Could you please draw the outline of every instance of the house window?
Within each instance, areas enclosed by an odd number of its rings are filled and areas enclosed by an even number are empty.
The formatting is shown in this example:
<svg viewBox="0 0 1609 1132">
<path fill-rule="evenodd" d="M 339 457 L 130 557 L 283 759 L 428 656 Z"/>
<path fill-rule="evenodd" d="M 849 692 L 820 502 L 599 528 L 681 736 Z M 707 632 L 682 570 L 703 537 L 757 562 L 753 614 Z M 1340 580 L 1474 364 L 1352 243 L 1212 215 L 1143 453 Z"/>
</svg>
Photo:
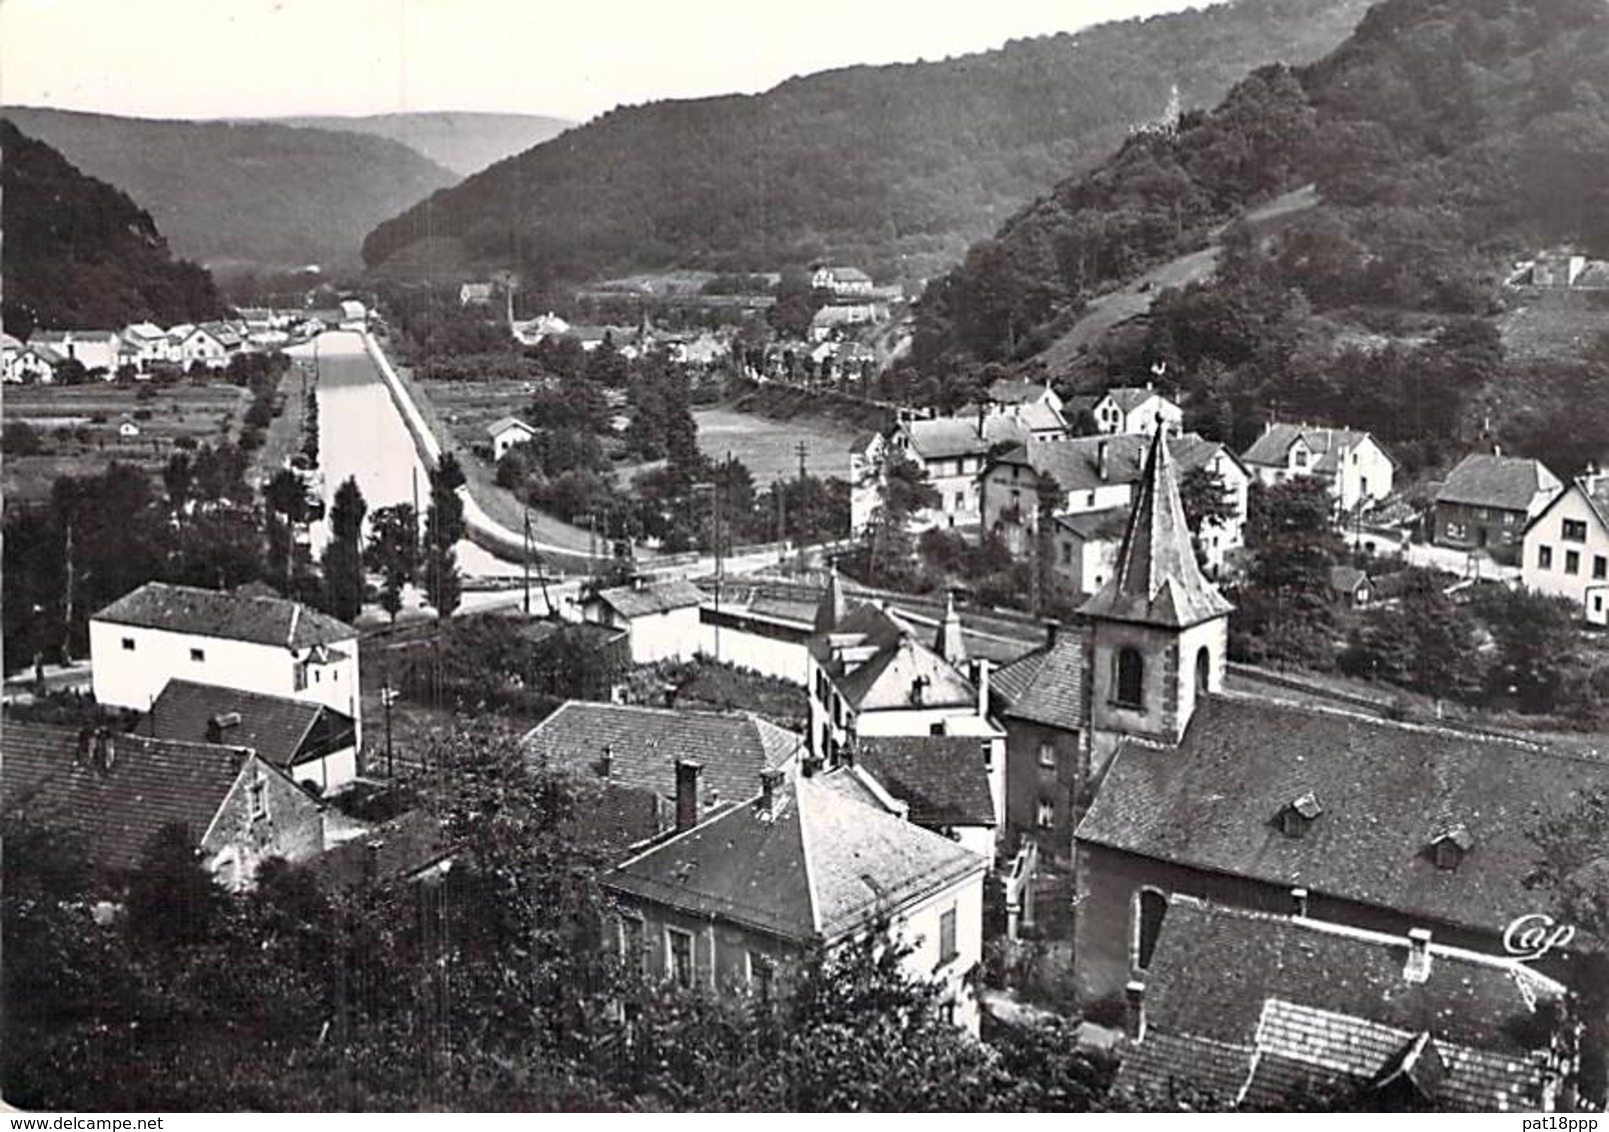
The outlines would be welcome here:
<svg viewBox="0 0 1609 1132">
<path fill-rule="evenodd" d="M 1539 569 L 1548 570 L 1552 569 L 1553 559 L 1552 547 L 1546 545 L 1539 547 L 1538 556 L 1538 565 Z"/>
<path fill-rule="evenodd" d="M 1586 520 L 1564 519 L 1562 525 L 1562 538 L 1566 541 L 1585 542 L 1587 535 L 1587 525 Z"/>
<path fill-rule="evenodd" d="M 1056 753 L 1054 744 L 1048 740 L 1038 744 L 1038 762 L 1041 767 L 1054 769 L 1056 765 Z"/>
<path fill-rule="evenodd" d="M 1144 970 L 1149 967 L 1167 908 L 1167 899 L 1163 893 L 1153 888 L 1145 888 L 1135 894 L 1132 916 L 1131 958 L 1134 968 Z"/>
<path fill-rule="evenodd" d="M 268 813 L 267 790 L 267 780 L 259 774 L 252 782 L 249 787 L 249 810 L 251 819 L 255 821 L 267 817 Z"/>
<path fill-rule="evenodd" d="M 693 980 L 692 962 L 693 937 L 690 933 L 673 928 L 666 928 L 667 957 L 667 974 L 678 987 L 691 988 Z"/>
<path fill-rule="evenodd" d="M 1073 548 L 1071 542 L 1063 542 L 1061 545 L 1061 561 L 1064 566 L 1071 566 L 1073 559 Z"/>
<path fill-rule="evenodd" d="M 939 961 L 941 965 L 949 962 L 956 958 L 958 954 L 956 928 L 957 930 L 957 912 L 954 907 L 943 912 L 940 917 L 939 934 Z"/>
<path fill-rule="evenodd" d="M 121 646 L 124 651 L 134 651 L 136 647 L 134 638 L 125 637 L 121 639 Z"/>
<path fill-rule="evenodd" d="M 1094 491 L 1089 491 L 1086 495 L 1086 505 L 1091 508 L 1096 507 L 1097 493 Z"/>
<path fill-rule="evenodd" d="M 1448 522 L 1446 525 L 1446 536 L 1450 539 L 1462 539 L 1465 537 L 1466 529 L 1464 525 L 1459 523 Z"/>
<path fill-rule="evenodd" d="M 1293 453 L 1293 462 L 1295 467 L 1300 468 L 1306 468 L 1308 463 L 1308 455 L 1305 450 L 1298 450 Z"/>
<path fill-rule="evenodd" d="M 307 677 L 308 665 L 305 663 L 295 663 L 293 667 L 294 691 L 301 691 L 306 689 L 308 682 Z"/>
<path fill-rule="evenodd" d="M 191 648 L 189 651 L 191 661 L 200 663 L 205 661 L 205 653 L 203 649 L 199 648 Z"/>
<path fill-rule="evenodd" d="M 1040 829 L 1051 829 L 1055 823 L 1055 807 L 1052 801 L 1041 799 L 1037 806 L 1037 824 Z"/>
<path fill-rule="evenodd" d="M 1565 554 L 1565 559 L 1564 572 L 1572 576 L 1580 573 L 1580 552 L 1575 550 L 1567 550 Z"/>
<path fill-rule="evenodd" d="M 773 996 L 775 965 L 770 957 L 750 950 L 747 954 L 749 983 L 753 993 L 761 1002 L 770 1002 Z"/>
<path fill-rule="evenodd" d="M 635 974 L 645 974 L 647 958 L 644 921 L 640 917 L 624 916 L 620 920 L 621 938 L 621 958 L 623 966 L 629 971 Z"/>
<path fill-rule="evenodd" d="M 1602 555 L 1594 555 L 1592 577 L 1596 580 L 1603 580 L 1609 577 L 1609 557 Z"/>
<path fill-rule="evenodd" d="M 1138 649 L 1131 647 L 1125 647 L 1119 650 L 1115 659 L 1114 687 L 1113 700 L 1117 705 L 1132 708 L 1141 708 L 1143 703 L 1144 661 Z"/>
</svg>

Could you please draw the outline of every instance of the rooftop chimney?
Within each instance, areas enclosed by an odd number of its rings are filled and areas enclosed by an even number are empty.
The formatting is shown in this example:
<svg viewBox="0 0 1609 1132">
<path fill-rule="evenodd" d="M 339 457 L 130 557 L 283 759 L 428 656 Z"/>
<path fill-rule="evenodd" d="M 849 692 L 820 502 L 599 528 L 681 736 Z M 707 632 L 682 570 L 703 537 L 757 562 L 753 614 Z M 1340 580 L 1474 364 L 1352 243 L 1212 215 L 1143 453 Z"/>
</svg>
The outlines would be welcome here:
<svg viewBox="0 0 1609 1132">
<path fill-rule="evenodd" d="M 975 670 L 975 680 L 977 691 L 977 713 L 980 718 L 987 717 L 989 710 L 990 684 L 990 674 L 992 663 L 988 658 L 977 658 Z"/>
<path fill-rule="evenodd" d="M 609 779 L 612 774 L 612 745 L 605 744 L 600 758 L 597 764 L 600 778 Z"/>
<path fill-rule="evenodd" d="M 1125 995 L 1127 1010 L 1127 1035 L 1131 1041 L 1138 1043 L 1144 1040 L 1146 1029 L 1146 1019 L 1144 999 L 1145 991 L 1145 982 L 1138 980 L 1131 980 L 1126 984 Z"/>
<path fill-rule="evenodd" d="M 1109 442 L 1103 439 L 1098 442 L 1096 448 L 1096 460 L 1098 479 L 1104 482 L 1108 479 L 1109 469 Z"/>
<path fill-rule="evenodd" d="M 762 818 L 769 819 L 775 816 L 777 799 L 785 774 L 782 769 L 769 768 L 761 771 L 760 777 L 761 791 L 758 812 Z"/>
<path fill-rule="evenodd" d="M 1046 638 L 1046 642 L 1047 646 L 1054 646 L 1057 644 L 1059 633 L 1061 626 L 1060 621 L 1056 619 L 1049 619 L 1045 622 Z"/>
<path fill-rule="evenodd" d="M 1409 945 L 1407 959 L 1403 974 L 1405 981 L 1417 984 L 1425 983 L 1430 976 L 1432 963 L 1430 951 L 1431 930 L 1422 928 L 1410 929 L 1408 935 Z"/>
<path fill-rule="evenodd" d="M 1309 914 L 1309 890 L 1304 887 L 1295 887 L 1290 890 L 1294 908 L 1294 916 L 1305 919 Z"/>
<path fill-rule="evenodd" d="M 242 718 L 239 712 L 230 711 L 214 715 L 209 718 L 207 726 L 207 740 L 211 743 L 221 743 L 226 732 L 239 726 L 242 722 Z"/>
<path fill-rule="evenodd" d="M 699 808 L 698 785 L 703 763 L 691 760 L 678 760 L 676 764 L 676 831 L 682 832 L 693 827 L 697 823 Z"/>
</svg>

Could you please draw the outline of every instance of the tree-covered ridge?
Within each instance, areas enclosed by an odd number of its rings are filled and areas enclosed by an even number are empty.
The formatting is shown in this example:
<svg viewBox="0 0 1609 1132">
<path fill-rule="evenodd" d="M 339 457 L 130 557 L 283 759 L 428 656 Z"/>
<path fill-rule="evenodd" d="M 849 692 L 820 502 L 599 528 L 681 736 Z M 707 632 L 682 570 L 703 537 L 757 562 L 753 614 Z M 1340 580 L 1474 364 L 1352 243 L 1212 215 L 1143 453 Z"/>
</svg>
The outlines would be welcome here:
<svg viewBox="0 0 1609 1132">
<path fill-rule="evenodd" d="M 1001 50 L 937 62 L 842 69 L 787 82 L 765 93 L 624 107 L 494 167 L 382 224 L 364 241 L 365 262 L 377 267 L 408 249 L 450 247 L 471 260 L 519 264 L 535 277 L 576 279 L 670 265 L 746 270 L 827 257 L 859 262 L 881 277 L 916 275 L 946 263 L 1042 186 L 1108 152 L 1131 125 L 1160 115 L 1176 82 L 1186 105 L 1211 103 L 1248 69 L 1275 59 L 1306 61 L 1329 49 L 1350 30 L 1364 8 L 1363 0 L 1244 0 L 1238 4 L 1101 26 L 1078 33 L 1011 43 Z"/>
<path fill-rule="evenodd" d="M 0 175 L 0 227 L 5 232 L 3 319 L 8 332 L 24 338 L 36 324 L 54 329 L 119 328 L 130 322 L 149 319 L 163 325 L 219 317 L 224 311 L 208 271 L 188 261 L 175 261 L 151 216 L 118 188 L 82 173 L 51 147 L 23 134 L 8 120 L 0 119 L 0 149 L 5 154 Z"/>
<path fill-rule="evenodd" d="M 225 266 L 292 267 L 316 262 L 327 270 L 356 267 L 362 238 L 374 224 L 458 179 L 457 175 L 400 142 L 363 133 L 296 127 L 274 123 L 167 121 L 13 106 L 4 112 L 21 130 L 51 145 L 84 171 L 121 186 L 149 209 L 179 254 L 198 260 L 220 273 Z"/>
<path fill-rule="evenodd" d="M 1325 59 L 1301 69 L 1269 68 L 1253 73 L 1210 114 L 1186 114 L 1177 133 L 1133 137 L 1104 167 L 1063 181 L 969 251 L 965 263 L 931 286 L 923 304 L 916 352 L 923 367 L 941 372 L 967 360 L 1010 360 L 1037 352 L 1086 298 L 1182 252 L 1204 246 L 1214 229 L 1277 193 L 1315 182 L 1321 203 L 1292 222 L 1278 242 L 1260 249 L 1270 284 L 1296 288 L 1317 311 L 1357 305 L 1446 314 L 1483 313 L 1499 263 L 1560 239 L 1601 247 L 1609 238 L 1609 27 L 1609 9 L 1593 0 L 1388 0 L 1370 11 L 1351 38 Z"/>
</svg>

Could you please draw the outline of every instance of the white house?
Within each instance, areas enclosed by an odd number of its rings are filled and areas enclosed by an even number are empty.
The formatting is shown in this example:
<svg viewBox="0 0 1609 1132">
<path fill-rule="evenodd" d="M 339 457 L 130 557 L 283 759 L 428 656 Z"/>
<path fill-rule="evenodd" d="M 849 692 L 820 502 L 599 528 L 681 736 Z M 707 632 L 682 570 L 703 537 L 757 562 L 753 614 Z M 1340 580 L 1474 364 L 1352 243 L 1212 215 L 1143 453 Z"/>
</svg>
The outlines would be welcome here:
<svg viewBox="0 0 1609 1132">
<path fill-rule="evenodd" d="M 693 583 L 680 579 L 654 582 L 638 579 L 629 585 L 600 590 L 587 597 L 582 604 L 583 620 L 628 630 L 632 663 L 644 664 L 667 660 L 690 660 L 697 654 L 702 636 L 700 608 L 705 596 Z"/>
<path fill-rule="evenodd" d="M 182 333 L 174 347 L 175 359 L 182 365 L 187 367 L 195 363 L 219 369 L 227 367 L 231 350 L 224 337 L 220 336 L 215 323 L 175 328 L 170 331 L 170 342 L 173 335 Z"/>
<path fill-rule="evenodd" d="M 486 431 L 491 441 L 494 460 L 500 460 L 512 448 L 535 438 L 537 431 L 525 422 L 515 417 L 506 416 L 488 425 Z"/>
<path fill-rule="evenodd" d="M 811 283 L 813 289 L 829 291 L 836 297 L 870 296 L 875 288 L 871 277 L 860 269 L 850 266 L 840 266 L 820 265 L 813 271 Z"/>
<path fill-rule="evenodd" d="M 173 354 L 167 332 L 149 321 L 129 324 L 122 331 L 123 346 L 131 353 L 136 369 L 143 371 L 153 364 L 173 361 Z"/>
<path fill-rule="evenodd" d="M 494 296 L 494 288 L 491 282 L 465 282 L 460 286 L 459 299 L 461 306 L 480 305 L 490 304 Z"/>
<path fill-rule="evenodd" d="M 57 331 L 35 330 L 29 339 L 29 346 L 48 348 L 63 358 L 76 361 L 89 371 L 109 379 L 114 378 L 119 364 L 120 338 L 114 331 Z"/>
<path fill-rule="evenodd" d="M 1325 479 L 1341 513 L 1364 509 L 1392 494 L 1396 461 L 1369 433 L 1343 429 L 1269 422 L 1262 436 L 1241 455 L 1242 462 L 1264 485 L 1271 486 L 1296 478 L 1315 475 Z"/>
<path fill-rule="evenodd" d="M 1576 480 L 1548 504 L 1525 529 L 1523 540 L 1522 581 L 1527 588 L 1545 594 L 1567 598 L 1580 606 L 1584 618 L 1591 624 L 1609 625 L 1609 473 L 1594 470 Z"/>
<path fill-rule="evenodd" d="M 880 303 L 848 301 L 831 304 L 818 310 L 811 319 L 810 336 L 812 342 L 823 342 L 847 327 L 870 324 L 886 321 L 888 317 L 888 307 Z"/>
<path fill-rule="evenodd" d="M 937 983 L 949 1017 L 960 1028 L 976 1035 L 980 1018 L 969 975 L 982 959 L 983 889 L 990 859 L 906 819 L 904 808 L 858 767 L 846 767 L 809 776 L 794 769 L 762 770 L 754 791 L 702 821 L 677 822 L 679 832 L 627 860 L 604 876 L 602 884 L 617 902 L 619 950 L 628 970 L 644 977 L 762 1001 L 784 996 L 801 962 L 820 949 L 832 950 L 876 933 L 910 947 L 901 964 L 914 980 Z"/>
<path fill-rule="evenodd" d="M 1143 387 L 1113 387 L 1096 401 L 1091 411 L 1101 432 L 1109 435 L 1130 434 L 1151 434 L 1160 425 L 1172 436 L 1182 431 L 1183 411 L 1178 405 L 1155 390 L 1151 383 Z"/>
<path fill-rule="evenodd" d="M 13 383 L 21 382 L 23 378 L 19 365 L 22 356 L 27 347 L 19 339 L 0 331 L 0 379 Z"/>
<path fill-rule="evenodd" d="M 51 384 L 55 381 L 58 370 L 67 359 L 49 346 L 29 343 L 10 359 L 6 373 L 6 380 L 21 383 Z"/>
<path fill-rule="evenodd" d="M 147 711 L 174 678 L 323 705 L 353 718 L 357 742 L 362 742 L 357 630 L 315 610 L 290 600 L 149 582 L 96 613 L 89 622 L 94 695 L 101 705 Z"/>
<path fill-rule="evenodd" d="M 856 437 L 850 446 L 848 482 L 850 486 L 850 535 L 857 538 L 869 526 L 881 501 L 883 460 L 887 449 L 887 439 L 879 432 L 867 432 Z"/>
<path fill-rule="evenodd" d="M 912 518 L 912 528 L 918 530 L 934 526 L 956 527 L 977 524 L 981 518 L 979 481 L 991 449 L 1002 443 L 1024 443 L 1031 437 L 1027 427 L 1011 415 L 980 413 L 973 416 L 903 420 L 891 439 L 891 446 L 922 469 L 939 497 L 938 507 L 925 510 Z"/>
<path fill-rule="evenodd" d="M 364 329 L 367 323 L 368 312 L 363 303 L 352 299 L 346 299 L 339 302 L 340 316 L 340 324 L 342 329 Z"/>
<path fill-rule="evenodd" d="M 130 416 L 124 415 L 119 418 L 117 427 L 120 438 L 126 440 L 137 439 L 141 433 L 140 425 Z"/>
</svg>

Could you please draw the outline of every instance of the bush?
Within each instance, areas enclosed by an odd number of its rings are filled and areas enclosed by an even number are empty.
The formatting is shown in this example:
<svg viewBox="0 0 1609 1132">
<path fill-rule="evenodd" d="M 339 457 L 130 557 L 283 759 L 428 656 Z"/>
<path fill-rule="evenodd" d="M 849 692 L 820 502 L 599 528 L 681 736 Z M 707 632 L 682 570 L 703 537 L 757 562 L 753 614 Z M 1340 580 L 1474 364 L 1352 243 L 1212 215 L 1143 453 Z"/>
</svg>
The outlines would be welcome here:
<svg viewBox="0 0 1609 1132">
<path fill-rule="evenodd" d="M 6 424 L 0 435 L 0 452 L 8 456 L 21 456 L 36 455 L 42 451 L 43 445 L 37 430 L 31 424 L 19 421 Z"/>
<path fill-rule="evenodd" d="M 154 400 L 158 395 L 159 391 L 155 386 L 149 383 L 142 383 L 135 392 L 136 400 L 141 401 L 147 401 Z"/>
</svg>

